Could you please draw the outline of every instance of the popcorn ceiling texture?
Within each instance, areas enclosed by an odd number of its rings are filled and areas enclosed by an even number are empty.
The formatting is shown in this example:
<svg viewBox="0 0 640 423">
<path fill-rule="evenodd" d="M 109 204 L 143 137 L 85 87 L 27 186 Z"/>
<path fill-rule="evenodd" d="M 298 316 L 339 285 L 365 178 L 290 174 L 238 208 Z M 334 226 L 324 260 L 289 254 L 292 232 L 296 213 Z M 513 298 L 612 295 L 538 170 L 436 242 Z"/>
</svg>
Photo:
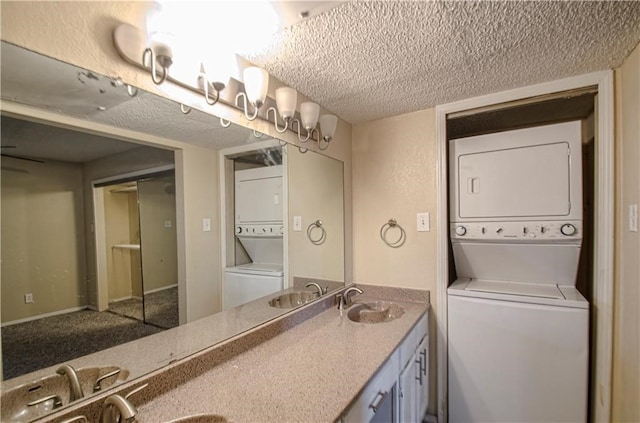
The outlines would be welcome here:
<svg viewBox="0 0 640 423">
<path fill-rule="evenodd" d="M 358 123 L 428 108 L 440 104 L 571 76 L 618 67 L 640 40 L 640 1 L 618 2 L 381 2 L 360 1 L 346 3 L 321 15 L 278 33 L 266 51 L 245 54 L 247 58 L 349 122 Z"/>
</svg>

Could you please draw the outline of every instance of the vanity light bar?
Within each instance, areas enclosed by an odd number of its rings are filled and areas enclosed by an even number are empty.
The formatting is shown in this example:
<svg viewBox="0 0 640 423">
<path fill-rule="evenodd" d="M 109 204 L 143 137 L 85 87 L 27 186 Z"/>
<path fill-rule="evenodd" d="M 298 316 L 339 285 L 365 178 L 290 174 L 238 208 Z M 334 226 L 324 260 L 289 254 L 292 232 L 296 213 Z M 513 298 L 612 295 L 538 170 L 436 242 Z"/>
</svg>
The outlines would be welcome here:
<svg viewBox="0 0 640 423">
<path fill-rule="evenodd" d="M 136 27 L 126 24 L 122 24 L 115 28 L 113 36 L 116 49 L 124 60 L 150 73 L 154 83 L 159 85 L 167 81 L 204 96 L 207 103 L 212 106 L 219 102 L 230 107 L 242 110 L 249 121 L 259 119 L 273 124 L 277 132 L 283 133 L 289 130 L 295 132 L 302 143 L 311 140 L 318 142 L 320 151 L 328 148 L 328 143 L 334 137 L 338 117 L 327 114 L 319 116 L 320 106 L 312 102 L 303 102 L 300 107 L 300 114 L 296 113 L 297 93 L 295 89 L 288 87 L 277 88 L 275 101 L 267 95 L 269 75 L 265 70 L 257 67 L 248 67 L 244 72 L 244 83 L 231 78 L 226 86 L 220 82 L 210 80 L 202 66 L 197 74 L 190 74 L 183 69 L 173 69 L 173 59 L 170 46 L 161 47 L 161 55 L 147 46 L 146 35 Z M 186 114 L 189 107 L 181 104 L 181 110 Z M 229 122 L 221 119 L 223 127 L 229 126 Z M 280 125 L 278 115 L 284 123 Z M 321 130 L 316 129 L 319 121 Z M 157 60 L 161 56 L 163 60 Z"/>
</svg>

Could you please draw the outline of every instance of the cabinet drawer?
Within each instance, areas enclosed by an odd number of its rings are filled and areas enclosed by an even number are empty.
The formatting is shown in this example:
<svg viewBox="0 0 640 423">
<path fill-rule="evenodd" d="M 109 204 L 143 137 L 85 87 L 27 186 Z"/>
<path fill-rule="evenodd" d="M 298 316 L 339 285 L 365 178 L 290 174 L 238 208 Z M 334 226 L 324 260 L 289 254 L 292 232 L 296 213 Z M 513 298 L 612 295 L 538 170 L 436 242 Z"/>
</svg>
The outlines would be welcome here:
<svg viewBox="0 0 640 423">
<path fill-rule="evenodd" d="M 399 355 L 396 351 L 385 363 L 375 376 L 369 382 L 355 402 L 352 405 L 342 419 L 342 423 L 348 423 L 355 422 L 359 423 L 371 421 L 375 416 L 374 406 L 390 399 L 395 404 L 396 399 L 395 397 L 394 386 L 398 377 L 399 361 Z M 397 408 L 393 405 L 393 409 Z"/>
</svg>

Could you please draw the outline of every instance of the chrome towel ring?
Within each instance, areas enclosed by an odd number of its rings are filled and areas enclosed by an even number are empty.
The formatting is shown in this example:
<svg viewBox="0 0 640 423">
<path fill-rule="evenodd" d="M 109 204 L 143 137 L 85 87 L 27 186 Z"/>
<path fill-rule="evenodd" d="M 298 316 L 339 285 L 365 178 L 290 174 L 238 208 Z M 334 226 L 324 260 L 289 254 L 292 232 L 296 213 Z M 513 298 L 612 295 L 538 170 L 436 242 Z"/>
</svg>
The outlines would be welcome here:
<svg viewBox="0 0 640 423">
<path fill-rule="evenodd" d="M 320 245 L 324 243 L 326 239 L 326 231 L 324 228 L 321 220 L 317 220 L 310 224 L 307 229 L 307 235 L 312 244 L 316 245 Z M 320 237 L 316 236 L 314 239 L 313 233 L 315 229 L 319 229 L 320 233 Z"/>
<path fill-rule="evenodd" d="M 390 247 L 397 248 L 401 246 L 405 243 L 406 239 L 406 233 L 402 226 L 398 224 L 395 219 L 391 218 L 390 220 L 381 226 L 380 232 L 380 236 L 383 242 Z M 398 239 L 394 241 L 390 241 L 387 239 L 388 231 L 393 228 L 398 228 L 400 232 Z"/>
</svg>

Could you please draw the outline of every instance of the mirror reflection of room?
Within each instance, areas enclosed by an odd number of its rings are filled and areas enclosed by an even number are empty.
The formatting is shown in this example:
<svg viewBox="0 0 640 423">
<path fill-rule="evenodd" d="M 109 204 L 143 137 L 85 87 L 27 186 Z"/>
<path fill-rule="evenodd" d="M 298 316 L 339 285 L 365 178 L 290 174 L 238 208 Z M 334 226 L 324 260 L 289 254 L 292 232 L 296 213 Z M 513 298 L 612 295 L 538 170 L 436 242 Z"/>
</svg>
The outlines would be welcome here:
<svg viewBox="0 0 640 423">
<path fill-rule="evenodd" d="M 150 178 L 144 169 L 158 167 L 173 168 L 173 152 L 14 118 L 2 115 L 2 235 L 2 343 L 3 377 L 8 379 L 158 332 L 178 324 L 175 217 L 175 190 L 173 171 Z M 107 278 L 96 285 L 89 282 L 89 274 L 95 272 L 93 259 L 103 251 Z M 93 181 L 113 178 L 113 173 L 123 174 L 132 171 L 127 180 L 107 184 L 104 188 L 95 188 Z M 104 235 L 99 245 L 96 233 L 100 225 L 92 214 L 103 217 Z M 99 292 L 108 293 L 107 307 L 100 307 Z"/>
</svg>

